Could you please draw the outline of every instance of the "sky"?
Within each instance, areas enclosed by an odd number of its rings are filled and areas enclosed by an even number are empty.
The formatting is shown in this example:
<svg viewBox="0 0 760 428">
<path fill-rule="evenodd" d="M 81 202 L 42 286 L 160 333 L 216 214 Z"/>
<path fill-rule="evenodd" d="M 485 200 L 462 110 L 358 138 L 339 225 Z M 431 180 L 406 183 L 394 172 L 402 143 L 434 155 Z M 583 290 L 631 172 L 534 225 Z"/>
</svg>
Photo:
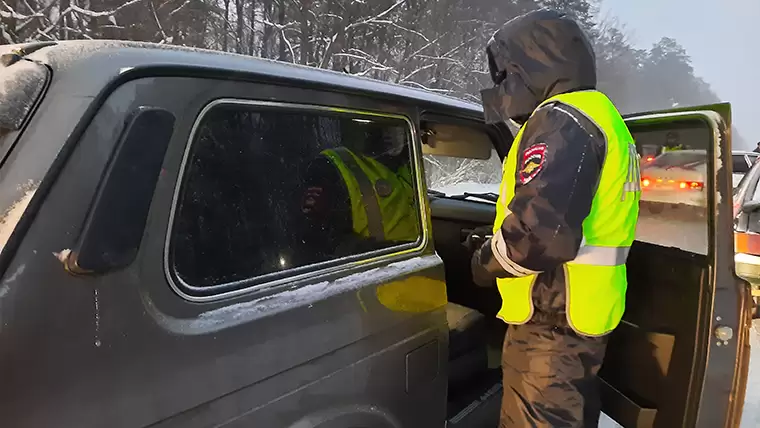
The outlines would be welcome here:
<svg viewBox="0 0 760 428">
<path fill-rule="evenodd" d="M 732 103 L 733 124 L 751 149 L 760 139 L 760 121 L 755 115 L 760 96 L 760 85 L 756 84 L 760 76 L 760 51 L 756 41 L 760 32 L 760 0 L 601 0 L 600 14 L 602 18 L 615 19 L 622 24 L 632 43 L 638 48 L 648 48 L 664 36 L 674 38 L 685 48 L 692 59 L 695 74 L 706 80 L 720 99 Z"/>
</svg>

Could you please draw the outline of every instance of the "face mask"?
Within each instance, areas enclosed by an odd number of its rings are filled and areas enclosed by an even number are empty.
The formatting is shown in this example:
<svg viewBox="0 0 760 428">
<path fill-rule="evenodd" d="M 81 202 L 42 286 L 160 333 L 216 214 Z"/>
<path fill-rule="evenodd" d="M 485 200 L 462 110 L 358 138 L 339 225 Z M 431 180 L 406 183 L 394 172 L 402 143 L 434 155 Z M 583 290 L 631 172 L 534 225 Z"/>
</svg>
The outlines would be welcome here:
<svg viewBox="0 0 760 428">
<path fill-rule="evenodd" d="M 504 87 L 500 84 L 490 88 L 481 90 L 481 98 L 484 111 L 485 121 L 487 124 L 491 124 L 508 121 L 509 117 L 504 101 L 507 96 L 504 91 Z"/>
<path fill-rule="evenodd" d="M 524 123 L 539 103 L 538 99 L 530 90 L 518 73 L 508 73 L 503 81 L 491 88 L 485 89 L 481 91 L 481 96 L 486 123 L 490 124 L 512 120 L 520 124 Z"/>
</svg>

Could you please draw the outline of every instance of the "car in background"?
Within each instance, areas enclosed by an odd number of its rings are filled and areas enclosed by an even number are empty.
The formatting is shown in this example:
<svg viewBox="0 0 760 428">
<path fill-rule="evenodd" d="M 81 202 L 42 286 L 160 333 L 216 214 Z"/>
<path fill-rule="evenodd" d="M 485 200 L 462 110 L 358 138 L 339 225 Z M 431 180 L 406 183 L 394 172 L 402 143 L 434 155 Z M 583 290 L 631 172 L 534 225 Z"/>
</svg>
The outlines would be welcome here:
<svg viewBox="0 0 760 428">
<path fill-rule="evenodd" d="M 656 214 L 662 212 L 666 206 L 671 205 L 679 206 L 683 205 L 698 208 L 706 207 L 706 196 L 704 190 L 707 157 L 705 150 L 681 150 L 662 153 L 652 161 L 641 165 L 641 183 L 642 193 L 641 198 L 642 206 L 651 213 Z"/>
<path fill-rule="evenodd" d="M 642 158 L 641 170 L 642 202 L 648 211 L 655 214 L 662 212 L 665 206 L 669 205 L 680 206 L 702 207 L 706 206 L 705 196 L 703 191 L 706 173 L 706 150 L 680 150 L 662 153 L 651 161 L 646 158 Z M 756 162 L 760 154 L 752 152 L 732 151 L 732 184 L 735 189 L 742 179 Z"/>
<path fill-rule="evenodd" d="M 760 185 L 760 163 L 755 163 L 743 177 L 740 182 L 734 189 L 732 200 L 733 204 L 734 226 L 735 263 L 737 275 L 746 280 L 752 285 L 752 291 L 756 306 L 760 297 Z"/>
<path fill-rule="evenodd" d="M 733 151 L 732 154 L 733 187 L 736 188 L 741 180 L 744 176 L 756 162 L 760 153 L 741 151 Z"/>
</svg>

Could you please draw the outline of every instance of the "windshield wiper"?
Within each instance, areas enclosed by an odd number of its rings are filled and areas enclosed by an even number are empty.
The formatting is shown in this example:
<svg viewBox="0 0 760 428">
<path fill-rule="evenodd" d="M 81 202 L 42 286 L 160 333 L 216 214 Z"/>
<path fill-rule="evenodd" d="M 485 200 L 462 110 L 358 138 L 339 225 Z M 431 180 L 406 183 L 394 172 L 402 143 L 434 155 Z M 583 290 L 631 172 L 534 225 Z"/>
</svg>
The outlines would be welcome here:
<svg viewBox="0 0 760 428">
<path fill-rule="evenodd" d="M 446 194 L 443 192 L 431 189 L 427 189 L 427 194 L 431 196 L 440 197 L 446 197 Z"/>
<path fill-rule="evenodd" d="M 470 198 L 476 198 L 484 200 L 495 203 L 498 201 L 499 195 L 493 192 L 478 193 L 474 193 L 464 192 L 464 193 L 457 195 L 448 196 L 450 199 L 463 200 Z"/>
</svg>

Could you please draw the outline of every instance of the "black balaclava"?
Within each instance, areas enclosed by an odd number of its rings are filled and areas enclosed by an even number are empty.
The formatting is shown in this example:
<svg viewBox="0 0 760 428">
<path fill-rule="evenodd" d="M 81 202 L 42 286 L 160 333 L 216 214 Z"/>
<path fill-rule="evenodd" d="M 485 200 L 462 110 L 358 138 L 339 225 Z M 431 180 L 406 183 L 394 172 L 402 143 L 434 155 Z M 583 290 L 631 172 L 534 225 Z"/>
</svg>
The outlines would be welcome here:
<svg viewBox="0 0 760 428">
<path fill-rule="evenodd" d="M 542 9 L 516 17 L 508 22 L 492 36 L 486 48 L 489 70 L 494 86 L 481 91 L 486 121 L 492 123 L 510 119 L 521 124 L 525 122 L 539 104 L 552 96 L 563 93 L 596 88 L 596 72 L 595 55 L 589 39 L 576 21 L 557 11 Z"/>
</svg>

